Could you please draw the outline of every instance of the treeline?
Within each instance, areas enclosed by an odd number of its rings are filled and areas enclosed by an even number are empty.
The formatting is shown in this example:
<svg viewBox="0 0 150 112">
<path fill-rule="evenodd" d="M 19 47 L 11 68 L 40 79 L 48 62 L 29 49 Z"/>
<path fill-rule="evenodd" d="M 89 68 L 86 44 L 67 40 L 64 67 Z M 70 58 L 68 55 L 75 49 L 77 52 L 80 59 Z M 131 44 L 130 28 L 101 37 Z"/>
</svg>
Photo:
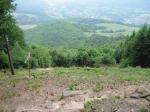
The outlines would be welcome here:
<svg viewBox="0 0 150 112">
<path fill-rule="evenodd" d="M 38 46 L 33 46 L 22 49 L 19 45 L 20 44 L 15 44 L 12 51 L 13 56 L 14 66 L 16 68 L 26 68 L 28 65 L 25 61 L 28 55 L 29 50 L 31 53 L 31 67 L 34 68 L 38 68 L 57 67 L 69 67 L 74 66 L 87 67 L 85 66 L 93 67 L 97 67 L 103 65 L 112 65 L 116 63 L 114 56 L 114 49 L 111 49 L 113 48 L 107 46 L 103 46 L 98 48 L 88 48 L 70 49 L 49 49 L 44 47 Z M 0 55 L 1 64 L 0 62 L 0 68 L 7 68 L 9 67 L 7 55 L 5 52 L 1 52 Z"/>
<path fill-rule="evenodd" d="M 62 67 L 60 66 L 67 67 L 74 66 L 87 67 L 85 66 L 93 67 L 97 67 L 101 65 L 110 65 L 115 64 L 115 59 L 113 55 L 114 50 L 109 47 L 103 46 L 104 47 L 94 48 L 84 48 L 68 50 L 63 49 L 59 50 L 56 50 L 50 51 L 51 59 L 52 63 L 51 65 L 55 67 L 57 66 Z"/>
<path fill-rule="evenodd" d="M 132 32 L 134 33 L 130 36 L 128 38 L 124 43 L 120 44 L 116 51 L 115 52 L 115 58 L 117 62 L 117 63 L 121 63 L 123 67 L 132 66 L 150 67 L 150 27 L 148 25 L 144 25 L 138 32 Z"/>
<path fill-rule="evenodd" d="M 73 66 L 84 67 L 99 67 L 103 65 L 111 65 L 120 64 L 122 67 L 133 66 L 150 67 L 150 28 L 146 25 L 145 25 L 137 32 L 132 32 L 134 33 L 130 36 L 128 38 L 125 42 L 120 44 L 118 47 L 111 45 L 105 45 L 97 47 L 81 48 L 72 49 L 66 48 L 60 48 L 56 49 L 52 48 L 48 48 L 34 45 L 32 46 L 26 46 L 22 47 L 17 41 L 12 47 L 12 50 L 14 65 L 15 68 L 25 68 L 27 67 L 27 63 L 25 63 L 25 61 L 29 51 L 31 52 L 31 67 L 33 68 L 37 68 L 58 67 L 69 67 Z M 8 68 L 9 66 L 8 62 L 7 53 L 3 49 L 0 53 L 0 68 Z"/>
</svg>

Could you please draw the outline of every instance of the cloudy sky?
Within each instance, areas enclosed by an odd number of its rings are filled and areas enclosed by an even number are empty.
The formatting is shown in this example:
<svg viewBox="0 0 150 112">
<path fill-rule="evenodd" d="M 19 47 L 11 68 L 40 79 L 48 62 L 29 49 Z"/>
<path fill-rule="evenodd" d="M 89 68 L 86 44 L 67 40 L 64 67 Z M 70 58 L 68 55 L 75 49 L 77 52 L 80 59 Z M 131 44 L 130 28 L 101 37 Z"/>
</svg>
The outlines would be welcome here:
<svg viewBox="0 0 150 112">
<path fill-rule="evenodd" d="M 105 3 L 109 5 L 117 5 L 115 4 L 121 5 L 119 4 L 126 5 L 132 5 L 137 4 L 141 5 L 141 3 L 143 4 L 147 4 L 147 6 L 150 6 L 150 0 L 16 0 L 19 6 L 21 4 L 40 5 L 44 4 L 55 5 L 62 5 L 62 4 L 64 5 L 70 3 L 81 4 L 85 4 L 96 3 L 100 4 L 103 3 L 101 4 Z"/>
<path fill-rule="evenodd" d="M 16 0 L 16 1 L 18 5 L 18 7 L 30 8 L 31 7 L 40 7 L 55 6 L 61 6 L 76 5 L 74 6 L 82 5 L 82 4 L 88 7 L 90 6 L 94 6 L 98 4 L 99 5 L 107 7 L 111 7 L 115 6 L 119 7 L 118 6 L 122 8 L 130 7 L 139 8 L 149 8 L 150 4 L 150 0 Z"/>
</svg>

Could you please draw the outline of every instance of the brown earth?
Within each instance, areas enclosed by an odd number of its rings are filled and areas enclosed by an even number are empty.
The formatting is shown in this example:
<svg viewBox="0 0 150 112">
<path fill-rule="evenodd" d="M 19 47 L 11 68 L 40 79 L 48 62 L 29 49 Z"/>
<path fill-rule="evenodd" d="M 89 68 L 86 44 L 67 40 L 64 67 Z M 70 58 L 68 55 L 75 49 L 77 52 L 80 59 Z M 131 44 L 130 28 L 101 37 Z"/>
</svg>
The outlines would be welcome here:
<svg viewBox="0 0 150 112">
<path fill-rule="evenodd" d="M 117 84 L 113 85 L 114 84 L 110 83 L 106 77 L 99 77 L 93 76 L 88 78 L 76 76 L 65 76 L 61 77 L 57 76 L 53 76 L 46 79 L 41 79 L 42 84 L 40 88 L 36 90 L 30 90 L 27 88 L 26 83 L 29 79 L 27 79 L 21 82 L 14 86 L 13 85 L 13 84 L 0 85 L 0 112 L 54 112 L 79 112 L 84 109 L 84 104 L 88 101 L 90 101 L 96 98 L 99 103 L 95 104 L 97 105 L 101 104 L 100 100 L 105 99 L 119 99 L 119 100 L 127 102 L 123 108 L 126 107 L 128 110 L 128 103 L 130 104 L 144 106 L 150 106 L 150 102 L 147 100 L 143 98 L 136 99 L 130 98 L 131 95 L 136 93 L 145 94 L 150 93 L 150 83 L 147 82 L 143 83 L 131 83 L 125 82 L 121 84 Z M 102 88 L 101 88 L 97 92 L 97 84 L 103 84 Z M 69 90 L 70 85 L 73 85 L 71 84 L 75 84 L 75 89 L 73 90 Z M 111 107 L 112 105 L 111 101 L 107 100 L 106 101 L 106 103 Z M 119 105 L 119 102 L 115 104 Z M 122 107 L 122 105 L 119 106 Z"/>
</svg>

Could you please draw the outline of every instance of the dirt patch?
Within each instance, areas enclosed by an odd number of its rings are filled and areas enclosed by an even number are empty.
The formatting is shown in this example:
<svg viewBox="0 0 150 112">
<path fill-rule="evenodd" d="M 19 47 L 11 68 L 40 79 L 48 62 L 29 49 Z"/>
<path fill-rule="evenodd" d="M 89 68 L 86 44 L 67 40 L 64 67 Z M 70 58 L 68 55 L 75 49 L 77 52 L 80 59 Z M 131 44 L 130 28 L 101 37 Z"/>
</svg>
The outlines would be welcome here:
<svg viewBox="0 0 150 112">
<path fill-rule="evenodd" d="M 85 105 L 85 109 L 84 112 L 149 112 L 150 108 L 150 107 L 146 106 L 138 105 L 130 103 L 126 102 L 128 101 L 117 99 L 106 99 L 102 100 L 95 100 L 92 102 L 90 103 L 92 104 L 88 103 Z"/>
<path fill-rule="evenodd" d="M 57 76 L 54 76 L 41 80 L 41 84 L 39 89 L 35 90 L 31 90 L 27 88 L 27 80 L 17 84 L 15 87 L 8 85 L 0 87 L 1 92 L 0 94 L 1 96 L 5 94 L 9 91 L 10 92 L 15 91 L 15 93 L 20 95 L 13 95 L 7 99 L 3 100 L 0 101 L 0 110 L 4 110 L 9 112 L 13 110 L 13 111 L 20 112 L 73 112 L 80 112 L 84 107 L 85 102 L 95 99 L 107 99 L 111 98 L 120 100 L 117 103 L 113 101 L 107 100 L 106 101 L 110 106 L 112 102 L 115 105 L 117 105 L 123 101 L 123 105 L 126 105 L 124 106 L 119 106 L 122 108 L 126 108 L 129 104 L 135 105 L 139 105 L 143 107 L 148 105 L 150 104 L 147 100 L 143 99 L 132 99 L 131 100 L 130 95 L 138 91 L 142 93 L 143 92 L 150 90 L 150 83 L 143 83 L 135 84 L 125 83 L 112 85 L 113 81 L 112 81 L 105 77 L 101 77 L 91 76 L 87 77 L 73 76 L 65 76 L 61 77 Z M 93 87 L 94 88 L 95 88 L 97 84 L 103 84 L 103 87 L 98 91 L 94 91 Z M 69 86 L 73 84 L 77 85 L 76 86 L 75 90 L 69 90 Z M 97 102 L 94 107 L 95 108 L 100 104 L 101 106 L 101 102 L 97 101 Z M 64 90 L 67 95 L 66 95 L 62 99 L 62 95 L 64 92 Z M 68 91 L 72 91 L 68 93 L 66 93 Z"/>
</svg>

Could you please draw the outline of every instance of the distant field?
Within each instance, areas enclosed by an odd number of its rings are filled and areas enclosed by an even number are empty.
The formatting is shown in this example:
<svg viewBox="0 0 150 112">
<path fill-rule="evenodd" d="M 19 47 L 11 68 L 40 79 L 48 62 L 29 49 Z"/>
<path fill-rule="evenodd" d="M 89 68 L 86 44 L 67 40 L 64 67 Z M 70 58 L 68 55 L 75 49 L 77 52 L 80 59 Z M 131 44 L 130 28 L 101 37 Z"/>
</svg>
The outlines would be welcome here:
<svg viewBox="0 0 150 112">
<path fill-rule="evenodd" d="M 106 28 L 103 33 L 103 30 L 97 30 L 96 32 L 101 35 L 110 37 L 111 36 L 116 37 L 120 35 L 131 35 L 133 31 L 135 31 L 139 30 L 139 28 L 135 26 L 136 27 L 132 26 L 129 26 L 121 24 L 111 23 L 100 23 L 102 24 L 98 24 L 98 26 L 105 27 L 106 27 Z"/>
</svg>

